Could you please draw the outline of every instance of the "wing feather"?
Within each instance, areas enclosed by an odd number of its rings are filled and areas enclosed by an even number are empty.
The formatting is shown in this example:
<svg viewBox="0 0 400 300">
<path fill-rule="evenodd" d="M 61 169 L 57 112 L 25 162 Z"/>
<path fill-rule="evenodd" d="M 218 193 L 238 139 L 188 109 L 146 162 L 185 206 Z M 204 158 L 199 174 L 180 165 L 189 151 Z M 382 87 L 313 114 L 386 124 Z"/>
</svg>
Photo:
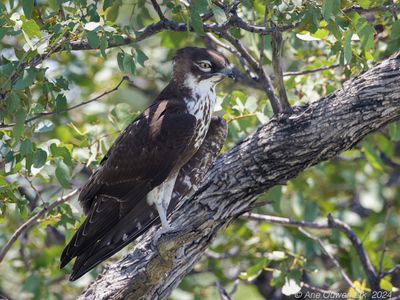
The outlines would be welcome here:
<svg viewBox="0 0 400 300">
<path fill-rule="evenodd" d="M 77 256 L 71 279 L 77 279 L 100 262 L 113 254 L 138 236 L 154 222 L 158 221 L 156 211 L 146 203 L 146 194 L 164 181 L 175 168 L 182 166 L 184 157 L 191 157 L 190 148 L 196 123 L 195 117 L 187 113 L 185 104 L 176 100 L 156 102 L 146 110 L 127 127 L 116 140 L 102 161 L 99 169 L 94 172 L 82 190 L 79 200 L 87 215 L 86 219 L 64 250 L 61 259 L 61 268 L 73 258 Z"/>
</svg>

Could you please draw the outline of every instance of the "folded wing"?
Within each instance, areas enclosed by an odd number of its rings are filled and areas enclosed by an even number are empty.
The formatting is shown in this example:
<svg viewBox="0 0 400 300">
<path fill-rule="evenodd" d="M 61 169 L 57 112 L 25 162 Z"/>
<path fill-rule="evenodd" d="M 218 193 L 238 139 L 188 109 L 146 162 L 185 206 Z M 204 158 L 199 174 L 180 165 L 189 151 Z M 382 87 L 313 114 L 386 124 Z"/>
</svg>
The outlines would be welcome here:
<svg viewBox="0 0 400 300">
<path fill-rule="evenodd" d="M 64 250 L 61 257 L 61 267 L 65 266 L 73 258 L 77 256 L 70 279 L 74 280 L 80 277 L 99 263 L 112 255 L 139 236 L 155 222 L 158 222 L 158 215 L 155 208 L 147 204 L 146 195 L 155 187 L 161 184 L 178 165 L 183 165 L 181 160 L 192 155 L 189 145 L 193 138 L 196 120 L 193 116 L 187 113 L 184 103 L 170 100 L 157 102 L 148 108 L 121 133 L 102 161 L 99 169 L 95 171 L 81 191 L 79 200 L 87 217 Z"/>
</svg>

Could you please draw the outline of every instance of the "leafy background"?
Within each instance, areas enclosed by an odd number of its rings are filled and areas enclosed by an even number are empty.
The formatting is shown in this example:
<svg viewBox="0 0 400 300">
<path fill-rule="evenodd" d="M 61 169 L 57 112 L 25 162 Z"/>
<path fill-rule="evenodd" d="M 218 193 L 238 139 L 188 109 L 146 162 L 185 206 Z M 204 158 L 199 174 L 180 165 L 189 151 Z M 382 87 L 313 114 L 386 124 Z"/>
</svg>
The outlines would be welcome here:
<svg viewBox="0 0 400 300">
<path fill-rule="evenodd" d="M 207 23 L 225 24 L 226 16 L 217 1 L 199 0 L 187 5 L 185 1 L 159 1 L 162 13 L 171 20 L 192 25 L 195 32 L 162 31 L 145 39 L 140 38 L 140 29 L 160 20 L 151 3 L 143 0 L 69 1 L 60 0 L 42 1 L 0 1 L 0 248 L 4 247 L 16 230 L 33 215 L 44 210 L 62 196 L 83 184 L 122 129 L 155 98 L 171 77 L 171 60 L 177 48 L 191 45 L 200 46 L 211 45 L 202 26 L 205 13 L 213 12 Z M 398 50 L 400 45 L 400 22 L 397 17 L 397 4 L 387 1 L 358 0 L 352 1 L 245 0 L 238 7 L 238 14 L 251 24 L 262 25 L 265 17 L 275 25 L 290 25 L 294 28 L 284 32 L 283 67 L 286 72 L 284 79 L 290 103 L 296 105 L 313 101 L 338 89 L 345 80 L 359 73 Z M 314 221 L 326 218 L 329 213 L 349 224 L 361 240 L 374 266 L 386 272 L 400 263 L 400 203 L 399 199 L 400 167 L 400 123 L 394 123 L 365 139 L 354 149 L 347 151 L 332 161 L 322 163 L 304 172 L 285 186 L 275 187 L 259 199 L 273 202 L 254 211 L 262 214 L 284 216 L 296 220 Z M 320 245 L 296 229 L 242 218 L 227 228 L 215 241 L 204 257 L 174 292 L 170 299 L 218 299 L 222 287 L 231 292 L 233 299 L 264 299 L 293 293 L 302 282 L 333 290 L 355 292 L 343 282 L 339 271 L 322 252 Z M 82 212 L 75 198 L 47 212 L 13 244 L 0 265 L 0 293 L 12 299 L 74 299 L 102 269 L 103 264 L 78 281 L 73 283 L 66 281 L 72 266 L 60 271 L 58 263 L 62 249 L 83 220 Z M 272 116 L 272 110 L 263 91 L 239 81 L 223 83 L 218 90 L 217 113 L 229 121 L 229 133 L 224 150 L 228 149 Z M 321 239 L 359 289 L 368 292 L 368 285 L 358 257 L 347 238 L 335 230 L 309 231 Z M 255 58 L 262 54 L 262 65 L 271 73 L 271 38 L 234 28 L 228 31 L 241 41 Z M 381 288 L 395 295 L 400 285 L 399 272 L 392 272 L 381 280 Z M 115 88 L 124 76 L 129 76 L 118 89 L 75 109 L 70 108 Z M 242 70 L 240 58 L 221 49 L 238 69 Z M 74 45 L 83 42 L 93 50 L 72 50 Z M 125 249 L 107 262 L 116 260 L 125 253 Z"/>
</svg>

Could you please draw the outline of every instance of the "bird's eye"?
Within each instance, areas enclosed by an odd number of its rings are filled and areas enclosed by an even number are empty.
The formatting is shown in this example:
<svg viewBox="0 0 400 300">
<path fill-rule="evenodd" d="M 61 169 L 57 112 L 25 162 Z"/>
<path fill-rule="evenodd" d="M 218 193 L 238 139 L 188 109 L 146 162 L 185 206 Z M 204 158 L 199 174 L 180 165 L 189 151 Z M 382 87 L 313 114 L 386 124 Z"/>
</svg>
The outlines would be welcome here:
<svg viewBox="0 0 400 300">
<path fill-rule="evenodd" d="M 212 68 L 211 63 L 203 61 L 201 61 L 195 64 L 203 71 L 206 72 L 210 72 Z"/>
<path fill-rule="evenodd" d="M 204 69 L 212 68 L 210 67 L 212 66 L 208 63 L 200 63 L 199 66 Z"/>
</svg>

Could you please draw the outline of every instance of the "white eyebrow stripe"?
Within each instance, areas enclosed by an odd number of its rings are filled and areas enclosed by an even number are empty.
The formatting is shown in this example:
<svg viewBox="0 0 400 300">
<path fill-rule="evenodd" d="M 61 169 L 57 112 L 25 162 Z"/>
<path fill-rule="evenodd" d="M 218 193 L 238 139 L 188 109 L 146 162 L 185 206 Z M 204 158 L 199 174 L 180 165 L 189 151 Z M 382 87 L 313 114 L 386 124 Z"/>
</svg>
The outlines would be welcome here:
<svg viewBox="0 0 400 300">
<path fill-rule="evenodd" d="M 197 67 L 202 71 L 205 72 L 210 72 L 212 68 L 211 69 L 211 64 L 212 65 L 210 61 L 206 60 L 201 60 L 197 62 L 194 62 L 194 63 L 196 66 Z M 199 64 L 201 64 L 202 63 L 206 63 L 210 65 L 210 67 L 206 68 L 202 68 Z"/>
<path fill-rule="evenodd" d="M 210 61 L 208 60 L 201 60 L 197 62 L 200 63 L 206 63 L 212 65 Z"/>
</svg>

